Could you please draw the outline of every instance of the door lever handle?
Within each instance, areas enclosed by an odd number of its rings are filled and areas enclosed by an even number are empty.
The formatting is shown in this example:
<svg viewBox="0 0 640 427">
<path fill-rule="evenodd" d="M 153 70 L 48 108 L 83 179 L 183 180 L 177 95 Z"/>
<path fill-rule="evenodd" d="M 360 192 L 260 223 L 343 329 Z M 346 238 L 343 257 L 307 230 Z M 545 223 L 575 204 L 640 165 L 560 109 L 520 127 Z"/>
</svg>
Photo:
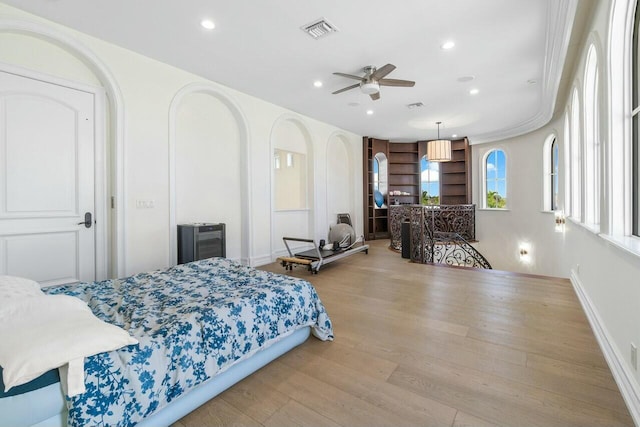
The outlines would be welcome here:
<svg viewBox="0 0 640 427">
<path fill-rule="evenodd" d="M 91 228 L 92 224 L 92 215 L 90 212 L 86 212 L 84 216 L 84 220 L 83 222 L 79 222 L 78 225 L 83 225 L 87 228 Z"/>
</svg>

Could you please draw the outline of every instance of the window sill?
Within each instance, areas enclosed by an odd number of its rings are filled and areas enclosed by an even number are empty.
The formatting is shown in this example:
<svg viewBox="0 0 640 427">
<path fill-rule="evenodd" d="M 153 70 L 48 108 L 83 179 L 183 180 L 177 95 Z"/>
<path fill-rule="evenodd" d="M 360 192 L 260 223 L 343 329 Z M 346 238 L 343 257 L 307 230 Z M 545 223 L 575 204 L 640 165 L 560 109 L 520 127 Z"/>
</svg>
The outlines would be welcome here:
<svg viewBox="0 0 640 427">
<path fill-rule="evenodd" d="M 504 212 L 508 212 L 511 210 L 507 208 L 478 208 L 475 210 L 480 211 L 485 211 L 490 212 L 497 211 Z"/>
<path fill-rule="evenodd" d="M 581 227 L 590 232 L 594 234 L 599 235 L 600 233 L 600 225 L 598 224 L 594 224 L 584 223 L 572 217 L 568 217 L 567 220 L 571 221 L 574 224 Z"/>
<path fill-rule="evenodd" d="M 600 234 L 600 237 L 622 250 L 630 254 L 640 258 L 640 238 L 633 236 L 617 236 L 604 234 Z"/>
</svg>

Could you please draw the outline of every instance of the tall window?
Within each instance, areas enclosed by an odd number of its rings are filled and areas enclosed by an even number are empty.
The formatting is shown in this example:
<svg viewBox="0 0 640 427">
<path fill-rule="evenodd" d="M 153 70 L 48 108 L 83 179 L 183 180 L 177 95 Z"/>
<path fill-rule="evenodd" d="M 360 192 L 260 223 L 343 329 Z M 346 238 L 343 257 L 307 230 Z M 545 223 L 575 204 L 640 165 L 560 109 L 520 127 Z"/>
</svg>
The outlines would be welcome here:
<svg viewBox="0 0 640 427">
<path fill-rule="evenodd" d="M 554 138 L 552 143 L 551 150 L 551 210 L 555 211 L 558 209 L 559 187 L 559 150 L 557 140 L 558 139 Z"/>
<path fill-rule="evenodd" d="M 559 145 L 556 136 L 552 134 L 548 136 L 544 143 L 543 152 L 544 156 L 543 161 L 544 185 L 544 197 L 543 210 L 548 211 L 554 211 L 558 209 L 559 187 Z"/>
<path fill-rule="evenodd" d="M 633 177 L 632 182 L 633 206 L 632 233 L 637 236 L 640 236 L 640 141 L 640 122 L 639 124 L 640 107 L 640 29 L 638 28 L 640 24 L 640 7 L 636 6 L 635 17 L 635 22 L 633 36 L 632 65 L 633 64 L 632 76 L 633 94 L 632 104 L 633 108 L 632 115 L 632 128 L 633 126 L 632 141 Z"/>
<path fill-rule="evenodd" d="M 506 170 L 506 157 L 504 151 L 499 149 L 493 149 L 486 156 L 484 164 L 485 186 L 485 208 L 498 209 L 503 209 L 507 207 L 507 193 Z"/>
<path fill-rule="evenodd" d="M 571 142 L 570 129 L 571 125 L 569 111 L 565 112 L 564 127 L 564 135 L 563 133 L 564 146 L 564 210 L 566 214 L 570 214 L 571 210 L 571 181 L 570 177 L 571 163 Z"/>
<path fill-rule="evenodd" d="M 571 106 L 571 119 L 570 134 L 571 156 L 571 216 L 578 220 L 582 219 L 581 205 L 582 201 L 581 195 L 582 189 L 582 165 L 580 119 L 580 103 L 577 89 L 574 89 Z"/>
<path fill-rule="evenodd" d="M 599 89 L 597 56 L 595 46 L 591 45 L 588 51 L 585 70 L 584 103 L 584 125 L 583 146 L 584 160 L 583 164 L 584 172 L 584 210 L 583 219 L 585 223 L 598 228 L 600 220 L 600 211 L 599 207 L 600 199 L 600 148 L 599 125 Z"/>
<path fill-rule="evenodd" d="M 439 205 L 440 203 L 439 197 L 440 185 L 439 162 L 431 162 L 427 160 L 425 155 L 421 160 L 421 200 L 423 205 Z"/>
</svg>

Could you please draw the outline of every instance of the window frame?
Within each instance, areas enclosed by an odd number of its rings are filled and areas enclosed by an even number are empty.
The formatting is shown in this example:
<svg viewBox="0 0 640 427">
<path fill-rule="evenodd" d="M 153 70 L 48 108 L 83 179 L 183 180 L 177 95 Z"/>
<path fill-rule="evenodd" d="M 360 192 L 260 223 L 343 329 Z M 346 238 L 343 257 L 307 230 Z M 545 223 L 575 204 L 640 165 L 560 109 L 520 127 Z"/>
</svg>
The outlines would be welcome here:
<svg viewBox="0 0 640 427">
<path fill-rule="evenodd" d="M 505 149 L 496 147 L 488 150 L 484 155 L 482 159 L 482 172 L 483 177 L 482 184 L 483 191 L 482 192 L 482 204 L 483 209 L 492 210 L 509 210 L 508 193 L 508 157 Z M 487 165 L 491 154 L 501 152 L 504 157 L 504 179 L 496 178 L 492 179 L 497 183 L 502 180 L 504 181 L 504 195 L 505 205 L 502 207 L 490 207 L 487 201 L 489 176 L 488 175 Z"/>
<path fill-rule="evenodd" d="M 598 55 L 595 44 L 591 43 L 588 48 L 585 62 L 583 96 L 583 115 L 582 164 L 583 174 L 582 179 L 583 199 L 582 223 L 598 232 L 600 228 L 600 207 L 601 189 L 600 166 L 600 91 Z"/>
<path fill-rule="evenodd" d="M 631 48 L 631 85 L 632 89 L 631 110 L 631 217 L 631 229 L 630 231 L 633 236 L 640 237 L 640 75 L 640 38 L 640 3 L 635 6 Z"/>
</svg>

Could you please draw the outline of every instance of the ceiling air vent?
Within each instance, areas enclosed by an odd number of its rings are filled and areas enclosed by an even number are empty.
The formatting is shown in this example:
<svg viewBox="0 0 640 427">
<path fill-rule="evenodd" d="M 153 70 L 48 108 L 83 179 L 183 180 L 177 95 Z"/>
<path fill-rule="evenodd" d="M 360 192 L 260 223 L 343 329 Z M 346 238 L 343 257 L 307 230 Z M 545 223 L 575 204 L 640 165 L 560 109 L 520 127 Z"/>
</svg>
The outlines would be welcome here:
<svg viewBox="0 0 640 427">
<path fill-rule="evenodd" d="M 409 104 L 408 103 L 407 108 L 411 109 L 415 109 L 424 107 L 424 104 L 421 102 L 417 102 L 415 103 Z"/>
<path fill-rule="evenodd" d="M 337 28 L 332 24 L 331 24 L 323 18 L 321 18 L 300 28 L 312 37 L 312 38 L 317 39 L 326 36 L 335 32 L 337 32 Z"/>
</svg>

